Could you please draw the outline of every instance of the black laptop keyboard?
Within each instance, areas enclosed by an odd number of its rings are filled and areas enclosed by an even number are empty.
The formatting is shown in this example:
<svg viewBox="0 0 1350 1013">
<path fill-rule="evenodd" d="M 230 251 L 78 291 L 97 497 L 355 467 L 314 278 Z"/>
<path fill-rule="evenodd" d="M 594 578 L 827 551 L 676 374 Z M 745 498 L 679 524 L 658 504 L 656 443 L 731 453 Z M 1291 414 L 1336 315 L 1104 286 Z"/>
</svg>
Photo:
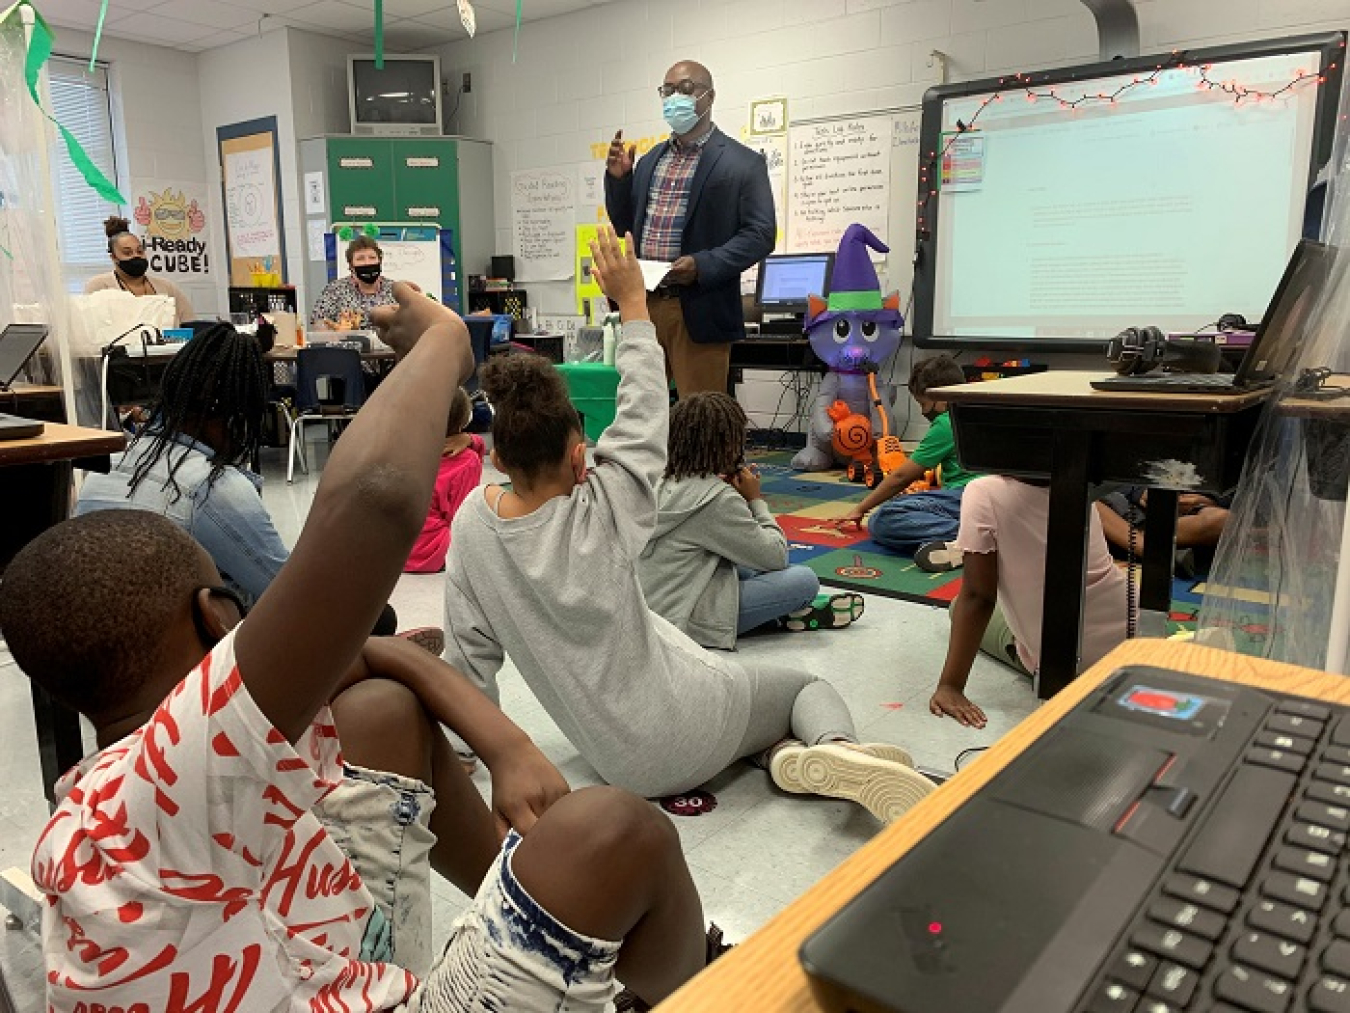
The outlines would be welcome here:
<svg viewBox="0 0 1350 1013">
<path fill-rule="evenodd" d="M 1347 871 L 1347 837 L 1350 833 L 1350 715 L 1350 710 L 1285 699 L 1270 712 L 1223 793 L 1194 838 L 1177 853 L 1079 1008 L 1080 1013 L 1173 1013 L 1177 1011 L 1272 1013 L 1350 1013 L 1350 875 Z"/>
<path fill-rule="evenodd" d="M 1192 373 L 1182 373 L 1178 374 L 1166 374 L 1136 379 L 1145 379 L 1149 386 L 1165 388 L 1171 386 L 1218 388 L 1228 388 L 1234 386 L 1234 375 L 1221 373 L 1210 374 Z"/>
</svg>

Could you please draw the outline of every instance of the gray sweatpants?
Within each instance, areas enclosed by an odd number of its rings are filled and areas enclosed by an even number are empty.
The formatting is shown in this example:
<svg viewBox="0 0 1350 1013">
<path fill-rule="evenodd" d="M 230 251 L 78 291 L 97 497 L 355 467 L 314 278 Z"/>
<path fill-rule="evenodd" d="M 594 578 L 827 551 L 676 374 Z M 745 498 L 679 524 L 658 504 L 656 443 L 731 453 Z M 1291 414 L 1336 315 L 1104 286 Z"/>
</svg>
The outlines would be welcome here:
<svg viewBox="0 0 1350 1013">
<path fill-rule="evenodd" d="M 705 766 L 691 783 L 692 787 L 710 780 L 737 759 L 758 757 L 772 746 L 787 738 L 798 739 L 810 746 L 834 739 L 857 741 L 854 723 L 847 706 L 838 692 L 830 683 L 814 675 L 780 665 L 747 662 L 737 659 L 752 684 L 752 700 L 748 725 L 735 742 L 732 729 Z"/>
</svg>

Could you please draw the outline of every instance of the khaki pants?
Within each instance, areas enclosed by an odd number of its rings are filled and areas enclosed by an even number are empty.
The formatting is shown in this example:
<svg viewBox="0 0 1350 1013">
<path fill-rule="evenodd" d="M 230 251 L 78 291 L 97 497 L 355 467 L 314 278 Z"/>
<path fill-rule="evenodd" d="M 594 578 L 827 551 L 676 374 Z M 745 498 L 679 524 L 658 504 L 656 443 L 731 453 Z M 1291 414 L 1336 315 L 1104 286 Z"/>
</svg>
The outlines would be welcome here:
<svg viewBox="0 0 1350 1013">
<path fill-rule="evenodd" d="M 730 357 L 730 343 L 701 344 L 693 341 L 686 328 L 680 300 L 675 296 L 662 296 L 651 293 L 647 300 L 649 314 L 655 327 L 659 343 L 665 352 L 667 379 L 673 379 L 678 395 L 682 397 L 705 391 L 726 392 Z"/>
</svg>

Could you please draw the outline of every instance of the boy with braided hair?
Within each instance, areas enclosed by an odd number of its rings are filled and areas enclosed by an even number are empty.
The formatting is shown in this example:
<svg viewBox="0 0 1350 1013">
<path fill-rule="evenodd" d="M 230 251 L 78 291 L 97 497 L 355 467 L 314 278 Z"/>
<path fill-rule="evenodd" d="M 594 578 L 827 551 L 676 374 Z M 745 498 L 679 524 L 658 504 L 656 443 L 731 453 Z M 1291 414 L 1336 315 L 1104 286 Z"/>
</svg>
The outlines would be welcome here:
<svg viewBox="0 0 1350 1013">
<path fill-rule="evenodd" d="M 150 511 L 170 519 L 205 548 L 228 585 L 248 603 L 258 600 L 277 576 L 289 555 L 261 498 L 262 478 L 248 468 L 260 448 L 270 389 L 269 369 L 258 339 L 223 322 L 200 331 L 174 357 L 164 374 L 159 399 L 149 408 L 149 420 L 106 475 L 87 475 L 75 508 L 76 517 L 113 508 Z M 439 629 L 427 628 L 409 632 L 412 639 L 437 653 L 443 640 Z M 392 635 L 398 627 L 395 611 L 386 604 L 372 631 L 375 635 Z"/>
<path fill-rule="evenodd" d="M 671 410 L 668 457 L 663 477 L 657 483 L 658 517 L 654 533 L 639 559 L 639 577 L 650 608 L 706 647 L 732 650 L 738 636 L 762 627 L 800 631 L 846 627 L 862 615 L 862 595 L 840 593 L 816 604 L 820 582 L 810 567 L 788 564 L 787 539 L 762 497 L 759 475 L 744 462 L 747 417 L 742 407 L 724 392 L 703 392 L 681 400 Z"/>
</svg>

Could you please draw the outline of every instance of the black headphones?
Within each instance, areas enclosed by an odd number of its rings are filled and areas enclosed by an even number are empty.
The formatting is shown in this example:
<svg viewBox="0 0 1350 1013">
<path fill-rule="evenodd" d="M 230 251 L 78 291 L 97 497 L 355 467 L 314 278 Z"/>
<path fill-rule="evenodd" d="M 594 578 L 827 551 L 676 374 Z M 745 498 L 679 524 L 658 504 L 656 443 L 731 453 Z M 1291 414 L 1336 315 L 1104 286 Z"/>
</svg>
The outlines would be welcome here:
<svg viewBox="0 0 1350 1013">
<path fill-rule="evenodd" d="M 1107 349 L 1108 360 L 1115 364 L 1116 372 L 1123 376 L 1144 374 L 1158 367 L 1164 367 L 1183 372 L 1212 373 L 1217 371 L 1221 361 L 1221 348 L 1210 338 L 1179 340 L 1168 339 L 1159 328 L 1152 326 L 1127 328 L 1109 341 Z"/>
</svg>

